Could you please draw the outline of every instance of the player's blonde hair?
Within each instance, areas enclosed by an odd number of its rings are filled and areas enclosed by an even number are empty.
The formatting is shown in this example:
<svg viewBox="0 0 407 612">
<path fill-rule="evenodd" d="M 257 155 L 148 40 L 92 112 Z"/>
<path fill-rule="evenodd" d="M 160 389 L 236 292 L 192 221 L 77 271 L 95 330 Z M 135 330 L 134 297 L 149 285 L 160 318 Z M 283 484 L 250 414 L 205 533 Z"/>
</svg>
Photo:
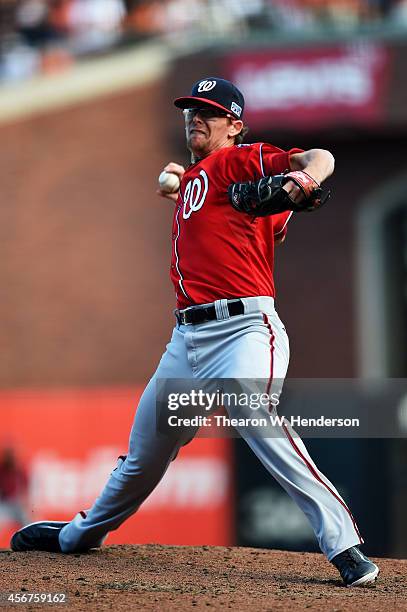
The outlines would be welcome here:
<svg viewBox="0 0 407 612">
<path fill-rule="evenodd" d="M 242 144 L 246 136 L 249 131 L 249 129 L 247 126 L 243 126 L 243 127 L 240 133 L 236 136 L 235 137 L 235 145 Z"/>
</svg>

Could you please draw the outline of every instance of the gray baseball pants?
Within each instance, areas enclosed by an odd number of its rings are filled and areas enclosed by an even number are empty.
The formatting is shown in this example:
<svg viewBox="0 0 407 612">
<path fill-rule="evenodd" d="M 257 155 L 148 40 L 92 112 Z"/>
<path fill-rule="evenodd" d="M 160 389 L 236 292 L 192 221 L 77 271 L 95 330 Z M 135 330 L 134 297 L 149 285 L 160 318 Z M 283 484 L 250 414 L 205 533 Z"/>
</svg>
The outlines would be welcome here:
<svg viewBox="0 0 407 612">
<path fill-rule="evenodd" d="M 59 538 L 62 551 L 68 553 L 84 550 L 101 545 L 108 533 L 116 529 L 136 511 L 160 481 L 181 447 L 191 439 L 191 431 L 177 428 L 177 434 L 167 435 L 156 430 L 156 379 L 167 379 L 285 379 L 289 360 L 289 343 L 285 329 L 274 308 L 274 300 L 269 297 L 243 298 L 245 314 L 230 317 L 225 307 L 226 299 L 215 302 L 218 320 L 196 325 L 177 325 L 156 371 L 141 397 L 130 435 L 128 453 L 125 459 L 121 458 L 100 495 L 90 510 L 78 513 L 70 523 L 62 529 Z M 356 524 L 347 506 L 333 485 L 317 468 L 301 440 L 286 422 L 276 438 L 254 437 L 246 427 L 239 432 L 266 468 L 288 493 L 309 519 L 321 549 L 329 560 L 349 547 L 362 543 Z M 229 417 L 234 417 L 234 406 L 228 406 Z"/>
</svg>

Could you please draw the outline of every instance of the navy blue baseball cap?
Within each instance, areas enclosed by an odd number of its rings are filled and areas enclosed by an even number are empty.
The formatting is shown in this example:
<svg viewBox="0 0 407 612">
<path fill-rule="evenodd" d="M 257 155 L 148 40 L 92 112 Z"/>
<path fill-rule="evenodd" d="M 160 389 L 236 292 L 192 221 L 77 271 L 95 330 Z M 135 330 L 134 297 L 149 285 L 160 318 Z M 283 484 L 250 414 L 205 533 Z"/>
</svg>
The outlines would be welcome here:
<svg viewBox="0 0 407 612">
<path fill-rule="evenodd" d="M 175 106 L 182 109 L 198 107 L 204 104 L 217 107 L 231 114 L 237 119 L 241 119 L 244 111 L 244 98 L 240 90 L 227 80 L 215 77 L 208 77 L 195 83 L 192 88 L 190 96 L 177 98 L 174 102 Z"/>
</svg>

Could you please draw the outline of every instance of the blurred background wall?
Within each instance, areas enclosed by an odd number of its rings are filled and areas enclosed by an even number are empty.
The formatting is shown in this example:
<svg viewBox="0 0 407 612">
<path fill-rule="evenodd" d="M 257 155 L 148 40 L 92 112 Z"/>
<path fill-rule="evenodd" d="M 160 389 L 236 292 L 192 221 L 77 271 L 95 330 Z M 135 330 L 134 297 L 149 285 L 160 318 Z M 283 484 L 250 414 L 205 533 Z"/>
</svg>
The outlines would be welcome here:
<svg viewBox="0 0 407 612">
<path fill-rule="evenodd" d="M 91 500 L 81 496 L 80 472 L 85 470 L 89 482 L 102 483 L 119 453 L 125 451 L 129 426 L 142 387 L 153 372 L 172 330 L 174 298 L 168 277 L 172 204 L 155 196 L 157 176 L 169 159 L 186 164 L 182 117 L 172 104 L 172 98 L 186 93 L 198 78 L 215 75 L 234 80 L 246 94 L 249 141 L 264 140 L 282 147 L 326 147 L 336 155 L 336 171 L 328 184 L 334 194 L 328 206 L 316 215 L 300 215 L 291 221 L 286 243 L 276 251 L 277 307 L 290 335 L 292 356 L 289 374 L 293 377 L 406 377 L 407 322 L 405 297 L 407 181 L 405 148 L 407 124 L 407 89 L 404 66 L 407 53 L 407 2 L 386 0 L 289 0 L 158 1 L 84 0 L 7 0 L 0 4 L 0 182 L 2 189 L 0 212 L 1 345 L 0 362 L 0 446 L 12 450 L 28 474 L 26 489 L 19 475 L 21 504 L 33 518 L 70 516 Z M 240 442 L 198 440 L 184 450 L 172 468 L 188 474 L 188 465 L 201 466 L 201 485 L 225 492 L 210 508 L 191 482 L 182 505 L 193 514 L 199 507 L 211 528 L 200 536 L 207 543 L 233 543 L 310 550 L 316 546 L 304 518 Z M 403 518 L 407 509 L 407 448 L 404 440 L 309 440 L 318 465 L 348 498 L 366 540 L 368 553 L 406 556 L 407 536 Z M 173 509 L 186 481 L 184 476 L 173 477 L 157 533 L 155 515 L 131 519 L 129 529 L 114 535 L 115 541 L 199 542 L 183 530 L 180 512 L 178 528 L 162 517 Z M 72 494 L 67 503 L 41 503 L 41 491 L 68 473 Z M 4 521 L 0 544 L 6 545 L 10 524 Z M 98 477 L 88 466 L 101 465 Z M 52 434 L 43 438 L 44 422 Z"/>
<path fill-rule="evenodd" d="M 156 174 L 172 153 L 169 144 L 162 136 L 164 128 L 160 101 L 161 87 L 157 84 L 122 94 L 1 127 L 1 175 L 5 205 L 1 207 L 2 246 L 5 250 L 1 270 L 6 289 L 0 310 L 2 320 L 7 322 L 2 331 L 2 339 L 8 350 L 2 353 L 0 368 L 2 386 L 122 383 L 146 380 L 162 352 L 170 325 L 172 292 L 167 278 L 170 250 L 168 227 L 171 222 L 171 206 L 155 197 Z"/>
</svg>

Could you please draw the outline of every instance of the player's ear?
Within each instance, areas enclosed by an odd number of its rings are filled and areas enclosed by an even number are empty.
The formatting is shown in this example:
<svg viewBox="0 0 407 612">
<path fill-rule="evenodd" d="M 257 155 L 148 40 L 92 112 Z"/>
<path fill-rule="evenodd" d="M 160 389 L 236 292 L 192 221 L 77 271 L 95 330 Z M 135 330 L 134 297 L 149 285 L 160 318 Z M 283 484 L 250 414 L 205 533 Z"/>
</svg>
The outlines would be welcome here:
<svg viewBox="0 0 407 612">
<path fill-rule="evenodd" d="M 238 135 L 242 130 L 243 126 L 243 122 L 240 120 L 234 120 L 234 119 L 230 121 L 229 131 L 229 135 L 230 137 L 234 137 Z"/>
</svg>

